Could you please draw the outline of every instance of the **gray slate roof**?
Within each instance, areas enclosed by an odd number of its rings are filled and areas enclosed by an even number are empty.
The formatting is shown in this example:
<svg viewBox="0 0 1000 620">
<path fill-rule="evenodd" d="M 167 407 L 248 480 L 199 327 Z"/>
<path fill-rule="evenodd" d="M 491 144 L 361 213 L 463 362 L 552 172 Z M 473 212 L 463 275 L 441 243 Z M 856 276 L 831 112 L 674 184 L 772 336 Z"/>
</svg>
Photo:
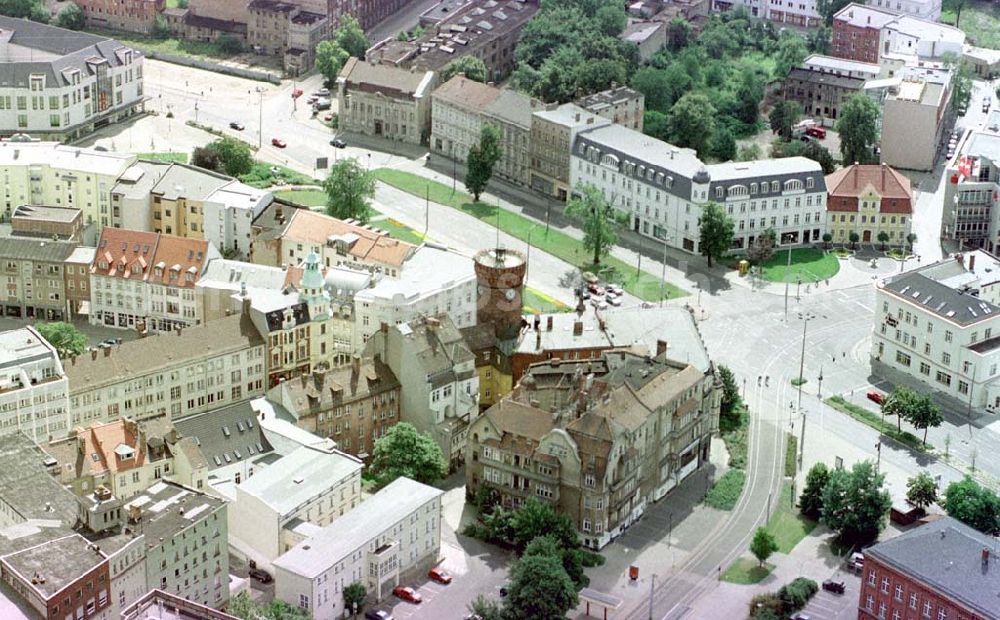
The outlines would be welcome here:
<svg viewBox="0 0 1000 620">
<path fill-rule="evenodd" d="M 118 41 L 104 37 L 60 28 L 23 19 L 0 16 L 0 42 L 7 42 L 0 50 L 0 85 L 13 85 L 27 87 L 29 76 L 35 74 L 45 74 L 47 85 L 64 86 L 71 83 L 67 72 L 77 68 L 84 76 L 93 74 L 86 61 L 104 60 L 111 66 L 121 66 L 123 59 L 117 52 L 128 48 Z M 141 57 L 143 53 L 133 49 L 133 59 Z"/>
<path fill-rule="evenodd" d="M 60 485 L 48 471 L 44 463 L 52 458 L 23 433 L 0 437 L 0 496 L 18 515 L 27 520 L 57 521 L 71 527 L 77 520 L 77 503 L 72 493 Z"/>
<path fill-rule="evenodd" d="M 914 577 L 924 584 L 985 617 L 1000 618 L 1000 598 L 997 594 L 997 584 L 1000 577 L 1000 556 L 996 553 L 994 539 L 950 517 L 945 517 L 868 548 L 866 554 L 904 573 Z M 981 553 L 984 548 L 991 550 L 988 563 L 983 565 Z"/>
<path fill-rule="evenodd" d="M 231 463 L 269 453 L 274 450 L 257 421 L 255 412 L 247 400 L 233 405 L 196 415 L 182 418 L 175 421 L 175 428 L 182 437 L 189 438 L 198 445 L 206 460 L 210 471 Z"/>
<path fill-rule="evenodd" d="M 11 237 L 0 237 L 0 258 L 9 259 L 14 259 L 61 263 L 72 254 L 78 244 L 74 242 L 43 240 L 35 238 Z"/>
<path fill-rule="evenodd" d="M 883 288 L 896 296 L 921 307 L 926 311 L 962 326 L 966 326 L 988 318 L 1000 312 L 1000 308 L 989 302 L 936 281 L 918 272 L 909 272 L 886 282 Z"/>
</svg>

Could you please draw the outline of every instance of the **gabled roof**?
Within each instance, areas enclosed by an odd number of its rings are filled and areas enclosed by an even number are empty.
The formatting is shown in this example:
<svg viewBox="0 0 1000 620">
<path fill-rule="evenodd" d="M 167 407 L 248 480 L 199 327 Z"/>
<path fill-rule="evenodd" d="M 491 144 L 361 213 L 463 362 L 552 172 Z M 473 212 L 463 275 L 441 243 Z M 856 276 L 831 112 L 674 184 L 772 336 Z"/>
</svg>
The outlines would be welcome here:
<svg viewBox="0 0 1000 620">
<path fill-rule="evenodd" d="M 460 74 L 454 76 L 447 82 L 436 89 L 433 94 L 433 101 L 447 103 L 465 111 L 477 113 L 493 102 L 500 94 L 499 88 L 478 82 L 467 78 Z"/>
<path fill-rule="evenodd" d="M 349 403 L 368 398 L 374 394 L 381 393 L 400 387 L 400 383 L 388 365 L 374 359 L 361 362 L 356 370 L 351 366 L 342 366 L 323 372 L 318 372 L 311 374 L 303 373 L 298 377 L 283 382 L 273 388 L 269 394 L 276 393 L 281 394 L 279 399 L 289 411 L 298 418 L 322 411 L 327 411 L 343 403 Z"/>
<path fill-rule="evenodd" d="M 371 261 L 401 267 L 414 251 L 416 246 L 393 238 L 384 233 L 377 232 L 367 227 L 351 223 L 306 209 L 296 209 L 289 215 L 290 220 L 281 235 L 288 241 L 322 246 L 331 241 L 331 237 L 341 237 L 349 246 L 348 253 L 360 261 Z"/>
<path fill-rule="evenodd" d="M 181 437 L 188 438 L 198 446 L 203 454 L 210 471 L 234 462 L 251 459 L 261 455 L 270 453 L 274 450 L 257 421 L 256 414 L 248 400 L 233 405 L 176 420 L 175 427 Z"/>
<path fill-rule="evenodd" d="M 313 499 L 352 476 L 359 473 L 363 466 L 362 461 L 332 447 L 333 442 L 328 440 L 329 447 L 303 446 L 246 479 L 237 489 L 261 500 L 281 516 L 289 515 L 299 506 Z"/>
<path fill-rule="evenodd" d="M 838 198 L 858 198 L 870 188 L 880 195 L 883 200 L 881 206 L 881 212 L 904 213 L 912 213 L 911 203 L 913 198 L 910 180 L 888 165 L 862 165 L 856 164 L 839 169 L 826 177 L 827 190 L 830 198 L 829 202 L 833 211 Z M 896 201 L 896 208 L 892 207 L 892 200 Z"/>
<path fill-rule="evenodd" d="M 339 73 L 338 81 L 343 80 L 349 89 L 356 89 L 368 92 L 380 92 L 390 97 L 401 97 L 405 98 L 425 96 L 429 87 L 433 81 L 434 75 L 431 71 L 410 70 L 372 62 L 368 62 L 351 57 L 347 61 Z"/>
<path fill-rule="evenodd" d="M 209 261 L 210 245 L 208 241 L 151 232 L 105 227 L 101 233 L 94 259 L 90 269 L 90 274 L 136 280 L 182 288 L 194 288 Z"/>
<path fill-rule="evenodd" d="M 18 237 L 0 237 L 0 259 L 15 259 L 59 263 L 64 262 L 76 249 L 78 243 L 66 241 L 54 241 L 45 239 Z"/>
</svg>

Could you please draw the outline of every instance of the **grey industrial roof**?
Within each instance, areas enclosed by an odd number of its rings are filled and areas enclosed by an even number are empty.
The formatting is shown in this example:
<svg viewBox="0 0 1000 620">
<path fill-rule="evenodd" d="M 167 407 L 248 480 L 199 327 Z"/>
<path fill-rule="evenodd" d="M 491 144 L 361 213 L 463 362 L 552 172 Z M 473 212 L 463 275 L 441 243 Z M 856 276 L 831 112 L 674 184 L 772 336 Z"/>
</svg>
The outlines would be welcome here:
<svg viewBox="0 0 1000 620">
<path fill-rule="evenodd" d="M 417 319 L 406 324 L 395 326 L 395 330 L 408 345 L 411 358 L 428 377 L 430 382 L 436 387 L 455 381 L 455 366 L 469 360 L 474 360 L 474 356 L 454 323 L 448 315 L 443 314 L 437 317 L 439 324 L 435 327 L 428 327 L 425 319 Z"/>
<path fill-rule="evenodd" d="M 865 78 L 838 75 L 825 71 L 816 70 L 807 68 L 795 67 L 790 70 L 786 80 L 795 80 L 828 86 L 832 86 L 844 89 L 856 90 L 860 90 L 865 82 Z"/>
<path fill-rule="evenodd" d="M 61 263 L 72 254 L 77 246 L 76 242 L 44 240 L 20 237 L 0 237 L 0 258 L 9 259 L 15 259 Z"/>
<path fill-rule="evenodd" d="M 53 459 L 24 434 L 16 433 L 0 437 L 0 497 L 19 515 L 26 520 L 55 521 L 71 527 L 76 522 L 78 510 L 76 501 L 72 493 L 59 484 L 49 472 L 45 463 Z"/>
<path fill-rule="evenodd" d="M 68 207 L 58 207 L 26 204 L 16 207 L 12 216 L 22 218 L 69 223 L 80 217 L 81 213 L 80 209 Z"/>
<path fill-rule="evenodd" d="M 534 116 L 553 123 L 563 125 L 569 127 L 580 127 L 591 125 L 595 127 L 609 125 L 613 122 L 573 103 L 565 103 L 553 109 L 539 110 L 533 113 Z"/>
<path fill-rule="evenodd" d="M 207 462 L 210 471 L 244 459 L 251 459 L 262 454 L 270 453 L 274 450 L 257 421 L 256 414 L 248 401 L 247 401 L 192 416 L 175 419 L 175 428 L 182 437 L 189 438 L 199 447 Z"/>
<path fill-rule="evenodd" d="M 996 552 L 994 539 L 950 517 L 944 517 L 866 549 L 864 553 L 916 579 L 921 583 L 977 613 L 990 618 L 1000 617 L 1000 599 L 997 588 L 1000 557 Z M 989 559 L 984 565 L 981 553 L 988 549 Z"/>
<path fill-rule="evenodd" d="M 48 84 L 66 85 L 70 84 L 69 70 L 78 69 L 84 76 L 93 74 L 87 61 L 98 60 L 106 61 L 112 66 L 123 65 L 123 60 L 116 52 L 128 48 L 118 41 L 104 37 L 60 28 L 24 19 L 0 16 L 0 41 L 4 41 L 0 55 L 0 85 L 10 85 L 27 86 L 29 75 L 44 74 Z M 133 49 L 133 58 L 142 57 L 142 52 Z"/>
<path fill-rule="evenodd" d="M 81 391 L 105 384 L 119 383 L 150 372 L 179 365 L 201 357 L 219 355 L 260 345 L 265 343 L 248 315 L 242 313 L 205 324 L 187 328 L 179 332 L 161 334 L 123 343 L 112 348 L 108 354 L 101 352 L 94 357 L 86 354 L 74 357 L 63 365 L 70 384 L 70 391 Z"/>
<path fill-rule="evenodd" d="M 172 482 L 161 480 L 127 502 L 127 506 L 136 506 L 140 508 L 142 521 L 141 531 L 145 534 L 146 546 L 150 548 L 163 544 L 182 530 L 208 517 L 215 512 L 225 508 L 226 502 L 221 499 Z M 220 518 L 226 519 L 224 512 Z"/>
<path fill-rule="evenodd" d="M 196 284 L 196 288 L 208 288 L 239 291 L 243 285 L 250 289 L 260 288 L 264 289 L 279 290 L 283 288 L 286 275 L 286 271 L 282 268 L 239 261 L 223 259 L 218 259 L 210 262 L 202 276 Z"/>
<path fill-rule="evenodd" d="M 123 172 L 113 188 L 112 193 L 121 195 L 129 199 L 142 200 L 146 199 L 159 180 L 172 164 L 168 162 L 144 160 L 139 160 Z"/>
<path fill-rule="evenodd" d="M 334 485 L 360 471 L 364 465 L 359 459 L 338 451 L 331 447 L 303 446 L 260 471 L 242 483 L 239 488 L 243 491 L 258 498 L 281 515 L 287 515 L 306 502 L 320 495 Z"/>
<path fill-rule="evenodd" d="M 71 583 L 108 559 L 100 550 L 91 549 L 90 542 L 79 534 L 73 533 L 3 557 L 3 562 L 14 570 L 47 600 Z"/>
<path fill-rule="evenodd" d="M 172 163 L 160 177 L 150 191 L 154 194 L 169 200 L 175 200 L 179 198 L 190 200 L 204 201 L 215 191 L 233 182 L 233 178 L 201 168 L 179 163 Z"/>
<path fill-rule="evenodd" d="M 420 483 L 404 477 L 400 477 L 333 523 L 323 528 L 321 532 L 297 545 L 273 562 L 275 566 L 301 576 L 313 579 L 354 551 L 365 546 L 373 539 L 382 534 L 430 501 L 443 495 L 443 491 Z"/>
</svg>

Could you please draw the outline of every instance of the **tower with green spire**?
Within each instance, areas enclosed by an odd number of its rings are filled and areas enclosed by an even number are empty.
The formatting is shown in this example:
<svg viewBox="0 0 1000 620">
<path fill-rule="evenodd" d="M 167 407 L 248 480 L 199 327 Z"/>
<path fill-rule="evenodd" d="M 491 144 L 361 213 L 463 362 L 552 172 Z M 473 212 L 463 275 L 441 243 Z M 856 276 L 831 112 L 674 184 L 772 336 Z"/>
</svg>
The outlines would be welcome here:
<svg viewBox="0 0 1000 620">
<path fill-rule="evenodd" d="M 320 257 L 314 252 L 309 252 L 304 261 L 304 272 L 299 284 L 299 300 L 307 304 L 311 320 L 327 320 L 330 316 L 330 296 L 326 289 L 323 275 L 320 269 Z"/>
</svg>

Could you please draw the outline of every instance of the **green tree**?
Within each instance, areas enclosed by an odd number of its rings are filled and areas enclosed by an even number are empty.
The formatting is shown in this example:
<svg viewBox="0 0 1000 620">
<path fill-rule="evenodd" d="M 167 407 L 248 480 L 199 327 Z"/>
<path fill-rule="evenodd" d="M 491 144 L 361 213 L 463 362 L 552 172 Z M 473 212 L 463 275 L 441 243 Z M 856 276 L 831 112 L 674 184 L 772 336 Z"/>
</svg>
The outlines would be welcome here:
<svg viewBox="0 0 1000 620">
<path fill-rule="evenodd" d="M 700 238 L 699 247 L 701 254 L 707 258 L 709 267 L 711 267 L 713 258 L 718 259 L 731 248 L 734 231 L 734 223 L 721 206 L 710 201 L 702 207 L 702 213 L 699 219 Z"/>
<path fill-rule="evenodd" d="M 852 0 L 818 0 L 817 5 L 817 11 L 824 19 L 827 26 L 832 26 L 834 15 L 842 9 L 852 2 Z"/>
<path fill-rule="evenodd" d="M 731 131 L 726 126 L 717 126 L 711 140 L 711 152 L 712 156 L 721 162 L 731 161 L 736 157 L 737 153 L 736 141 Z"/>
<path fill-rule="evenodd" d="M 528 544 L 535 539 L 542 536 L 549 536 L 565 549 L 573 549 L 579 546 L 579 535 L 571 520 L 564 514 L 557 512 L 552 505 L 534 498 L 529 498 L 522 506 L 513 513 L 511 525 L 513 536 L 511 541 L 517 549 L 525 549 Z"/>
<path fill-rule="evenodd" d="M 991 490 L 981 486 L 967 475 L 963 480 L 949 484 L 944 494 L 945 498 L 943 507 L 948 515 L 982 532 L 992 536 L 1000 533 L 1000 498 Z"/>
<path fill-rule="evenodd" d="M 583 94 L 589 94 L 609 89 L 612 83 L 623 84 L 627 82 L 627 67 L 620 59 L 606 58 L 597 58 L 577 65 L 575 79 L 577 90 Z"/>
<path fill-rule="evenodd" d="M 393 426 L 381 437 L 375 441 L 371 466 L 371 470 L 381 486 L 388 484 L 400 476 L 404 476 L 425 484 L 430 484 L 444 477 L 448 470 L 448 465 L 437 442 L 428 433 L 422 433 L 408 423 L 400 422 Z"/>
<path fill-rule="evenodd" d="M 910 252 L 914 251 L 913 250 L 913 245 L 917 239 L 917 235 L 914 233 L 910 233 L 906 235 L 906 240 L 910 247 Z"/>
<path fill-rule="evenodd" d="M 907 482 L 907 487 L 906 498 L 908 502 L 922 511 L 927 507 L 937 501 L 937 484 L 933 478 L 926 472 L 921 472 L 917 475 L 910 478 Z"/>
<path fill-rule="evenodd" d="M 195 147 L 192 152 L 191 165 L 221 173 L 224 171 L 224 165 L 218 152 L 209 148 L 207 144 L 205 147 Z"/>
<path fill-rule="evenodd" d="M 856 245 L 860 240 L 859 234 L 855 231 L 850 231 L 848 236 L 852 251 L 855 249 Z"/>
<path fill-rule="evenodd" d="M 878 242 L 879 241 L 880 245 L 880 249 L 884 251 L 885 245 L 890 239 L 888 232 L 883 230 L 878 232 L 877 237 Z"/>
<path fill-rule="evenodd" d="M 350 610 L 356 613 L 361 611 L 365 605 L 367 594 L 367 590 L 363 583 L 359 582 L 353 582 L 343 588 L 342 594 L 344 603 L 345 610 Z"/>
<path fill-rule="evenodd" d="M 687 46 L 691 37 L 692 28 L 689 22 L 682 17 L 678 16 L 667 23 L 666 31 L 667 43 L 668 49 L 675 52 L 680 50 Z"/>
<path fill-rule="evenodd" d="M 736 118 L 747 124 L 753 124 L 757 122 L 759 115 L 759 107 L 764 95 L 764 82 L 758 73 L 752 69 L 748 68 L 741 71 L 735 94 L 738 106 L 733 111 Z"/>
<path fill-rule="evenodd" d="M 679 146 L 693 148 L 701 158 L 707 154 L 708 142 L 714 131 L 716 110 L 705 95 L 700 93 L 688 93 L 681 97 L 673 106 L 668 114 L 668 127 L 673 142 Z"/>
<path fill-rule="evenodd" d="M 75 2 L 69 2 L 57 13 L 56 24 L 59 27 L 74 30 L 82 30 L 85 25 L 85 17 L 81 8 Z"/>
<path fill-rule="evenodd" d="M 241 53 L 243 50 L 243 45 L 240 39 L 228 33 L 224 33 L 219 35 L 214 42 L 214 46 L 217 51 L 224 55 L 233 55 Z"/>
<path fill-rule="evenodd" d="M 369 40 L 360 26 L 356 18 L 348 14 L 346 14 L 340 17 L 340 24 L 333 38 L 337 45 L 351 56 L 361 59 L 363 59 L 367 50 L 370 46 Z"/>
<path fill-rule="evenodd" d="M 284 601 L 276 600 L 266 604 L 254 602 L 249 596 L 247 592 L 242 592 L 229 601 L 226 612 L 243 620 L 310 620 L 311 616 L 308 612 L 300 608 L 292 606 Z"/>
<path fill-rule="evenodd" d="M 154 21 L 151 31 L 152 36 L 157 39 L 166 39 L 170 37 L 172 33 L 169 24 L 166 19 L 162 14 L 157 14 Z"/>
<path fill-rule="evenodd" d="M 781 80 L 785 79 L 791 69 L 800 66 L 808 54 L 808 49 L 805 42 L 802 37 L 788 30 L 781 38 L 778 44 L 775 56 L 774 78 Z"/>
<path fill-rule="evenodd" d="M 750 620 L 781 620 L 787 617 L 781 600 L 775 592 L 766 592 L 754 596 L 751 600 L 749 606 L 749 616 Z"/>
<path fill-rule="evenodd" d="M 786 142 L 792 139 L 792 130 L 794 126 L 798 121 L 801 113 L 801 109 L 798 103 L 793 101 L 779 101 L 772 109 L 768 117 L 770 130 L 778 135 Z"/>
<path fill-rule="evenodd" d="M 822 239 L 825 246 L 828 250 L 830 246 L 833 239 L 833 234 L 827 232 L 822 235 Z"/>
<path fill-rule="evenodd" d="M 476 56 L 469 55 L 465 55 L 449 63 L 441 72 L 440 83 L 446 82 L 457 74 L 464 73 L 465 77 L 470 80 L 486 84 L 488 76 L 488 71 L 484 62 Z"/>
<path fill-rule="evenodd" d="M 802 493 L 799 498 L 799 506 L 801 513 L 813 519 L 818 519 L 821 517 L 823 505 L 823 491 L 828 482 L 830 477 L 830 473 L 826 465 L 822 462 L 818 462 L 812 466 L 807 474 L 805 486 Z"/>
<path fill-rule="evenodd" d="M 859 93 L 851 96 L 843 106 L 835 127 L 840 136 L 842 161 L 845 166 L 855 163 L 867 163 L 874 161 L 873 148 L 879 138 L 878 125 L 880 111 L 877 105 L 868 96 Z"/>
<path fill-rule="evenodd" d="M 909 420 L 919 406 L 920 395 L 916 392 L 905 386 L 897 385 L 891 392 L 884 397 L 880 408 L 885 416 L 896 416 L 897 420 L 897 430 L 901 430 L 901 422 L 904 420 Z"/>
<path fill-rule="evenodd" d="M 739 147 L 737 155 L 737 160 L 742 162 L 758 160 L 762 158 L 761 150 L 758 144 L 752 143 L 748 145 Z"/>
<path fill-rule="evenodd" d="M 808 45 L 811 52 L 816 54 L 829 55 L 831 50 L 832 29 L 826 25 L 813 29 L 808 38 Z"/>
<path fill-rule="evenodd" d="M 750 545 L 750 551 L 758 560 L 760 566 L 763 566 L 767 559 L 779 548 L 774 536 L 765 527 L 758 527 Z"/>
<path fill-rule="evenodd" d="M 814 581 L 808 578 L 798 577 L 791 582 L 782 586 L 778 592 L 778 598 L 781 600 L 784 613 L 789 614 L 805 606 L 811 597 L 817 593 L 819 589 L 818 584 Z"/>
<path fill-rule="evenodd" d="M 521 557 L 527 557 L 533 555 L 547 556 L 557 558 L 560 562 L 573 583 L 577 585 L 583 585 L 585 579 L 582 562 L 579 554 L 575 548 L 566 548 L 553 535 L 540 535 L 531 540 L 524 549 Z"/>
<path fill-rule="evenodd" d="M 327 194 L 326 214 L 341 219 L 348 219 L 352 218 L 366 224 L 370 214 L 370 203 L 375 191 L 375 179 L 374 174 L 361 165 L 356 158 L 342 158 L 333 165 L 324 183 L 324 189 Z"/>
<path fill-rule="evenodd" d="M 723 392 L 720 407 L 720 415 L 724 418 L 728 419 L 739 418 L 741 399 L 737 382 L 733 373 L 727 366 L 719 364 L 718 369 L 718 376 L 722 383 Z"/>
<path fill-rule="evenodd" d="M 914 407 L 908 414 L 907 419 L 916 429 L 924 431 L 922 441 L 925 447 L 926 445 L 927 432 L 930 427 L 937 427 L 942 424 L 943 418 L 940 407 L 933 401 L 930 395 L 926 394 L 922 394 L 915 400 Z"/>
<path fill-rule="evenodd" d="M 486 598 L 483 594 L 478 594 L 474 600 L 468 605 L 468 609 L 474 616 L 478 616 L 481 620 L 504 620 L 503 610 L 500 604 L 495 600 Z"/>
<path fill-rule="evenodd" d="M 617 241 L 617 231 L 625 222 L 626 215 L 609 205 L 599 189 L 589 183 L 577 186 L 576 191 L 579 195 L 570 199 L 565 209 L 566 215 L 582 224 L 584 232 L 583 246 L 593 253 L 593 261 L 595 265 L 599 264 L 601 257 L 607 254 L 610 249 Z"/>
<path fill-rule="evenodd" d="M 318 71 L 323 77 L 325 86 L 332 89 L 335 86 L 337 77 L 344 65 L 350 57 L 349 53 L 333 40 L 323 40 L 317 46 L 315 52 L 315 64 Z"/>
<path fill-rule="evenodd" d="M 597 9 L 594 17 L 598 31 L 605 36 L 610 37 L 616 37 L 625 29 L 628 20 L 622 5 L 608 4 L 604 4 Z"/>
<path fill-rule="evenodd" d="M 35 326 L 40 335 L 55 348 L 60 357 L 70 357 L 82 354 L 86 350 L 87 342 L 86 336 L 70 323 L 62 322 L 51 322 L 49 323 L 40 323 Z"/>
<path fill-rule="evenodd" d="M 509 617 L 539 620 L 555 620 L 565 618 L 566 613 L 578 604 L 577 592 L 572 581 L 566 573 L 558 558 L 536 555 L 520 558 L 511 570 L 511 580 L 506 603 L 506 612 Z"/>
<path fill-rule="evenodd" d="M 974 72 L 969 62 L 953 53 L 947 53 L 943 55 L 943 62 L 953 70 L 952 79 L 952 94 L 951 101 L 954 108 L 959 109 L 967 109 L 972 95 Z"/>
<path fill-rule="evenodd" d="M 949 12 L 953 12 L 955 15 L 954 25 L 959 27 L 961 14 L 967 3 L 967 0 L 944 0 L 942 4 L 942 10 Z"/>
<path fill-rule="evenodd" d="M 493 174 L 494 167 L 501 157 L 500 142 L 500 133 L 496 126 L 487 123 L 482 126 L 479 143 L 470 147 L 467 158 L 467 171 L 465 181 L 466 188 L 474 196 L 474 201 L 478 202 L 481 195 L 486 188 Z"/>
<path fill-rule="evenodd" d="M 756 237 L 753 244 L 747 248 L 746 256 L 749 261 L 758 265 L 766 262 L 772 258 L 774 254 L 775 244 L 774 238 L 765 234 Z"/>
<path fill-rule="evenodd" d="M 248 173 L 253 169 L 254 161 L 251 149 L 245 142 L 226 136 L 214 141 L 204 148 L 216 152 L 222 165 L 223 172 L 231 176 L 240 176 Z"/>
<path fill-rule="evenodd" d="M 660 112 L 653 110 L 647 110 L 644 112 L 643 129 L 643 134 L 665 141 L 669 141 L 669 131 L 667 123 L 667 116 Z"/>
<path fill-rule="evenodd" d="M 871 460 L 853 464 L 852 470 L 838 469 L 832 471 L 823 491 L 822 522 L 839 534 L 842 541 L 853 544 L 858 543 L 866 543 L 875 540 L 886 524 L 887 515 L 892 503 L 889 492 L 884 488 L 884 474 L 877 473 Z"/>
</svg>

